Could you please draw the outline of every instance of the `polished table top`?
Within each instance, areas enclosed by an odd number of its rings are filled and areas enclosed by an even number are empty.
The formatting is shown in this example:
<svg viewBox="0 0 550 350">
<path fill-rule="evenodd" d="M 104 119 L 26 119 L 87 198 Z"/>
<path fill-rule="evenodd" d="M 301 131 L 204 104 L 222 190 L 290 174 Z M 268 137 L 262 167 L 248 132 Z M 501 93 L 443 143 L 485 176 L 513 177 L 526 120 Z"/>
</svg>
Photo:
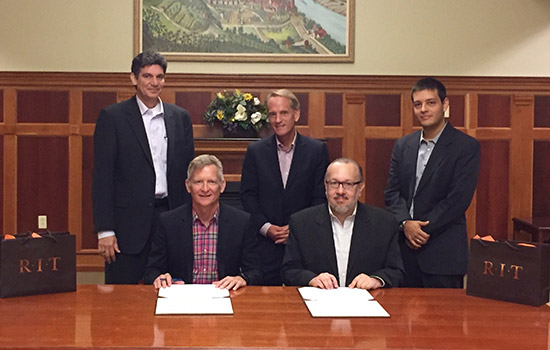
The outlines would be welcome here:
<svg viewBox="0 0 550 350">
<path fill-rule="evenodd" d="M 228 316 L 154 316 L 156 292 L 152 286 L 139 286 L 79 285 L 76 292 L 0 299 L 0 349 L 116 349 L 219 348 L 334 348 L 395 349 L 549 349 L 550 311 L 548 306 L 534 307 L 467 296 L 464 290 L 420 289 L 390 289 L 373 291 L 372 294 L 390 314 L 391 318 L 312 318 L 295 287 L 247 287 L 231 293 L 234 315 Z"/>
</svg>

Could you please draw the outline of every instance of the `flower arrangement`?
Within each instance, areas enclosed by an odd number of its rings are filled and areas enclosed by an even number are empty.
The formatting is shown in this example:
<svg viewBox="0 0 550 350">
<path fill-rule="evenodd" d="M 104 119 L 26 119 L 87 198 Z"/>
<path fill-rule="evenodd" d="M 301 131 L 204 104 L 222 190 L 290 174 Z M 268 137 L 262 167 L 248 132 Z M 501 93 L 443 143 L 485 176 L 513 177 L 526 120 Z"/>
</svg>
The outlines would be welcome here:
<svg viewBox="0 0 550 350">
<path fill-rule="evenodd" d="M 203 118 L 207 124 L 212 125 L 217 122 L 221 122 L 223 131 L 232 132 L 239 127 L 245 130 L 252 128 L 257 132 L 265 125 L 269 124 L 266 107 L 262 104 L 258 98 L 249 93 L 243 93 L 237 89 L 232 92 L 225 91 L 217 93 L 215 98 L 208 106 Z"/>
</svg>

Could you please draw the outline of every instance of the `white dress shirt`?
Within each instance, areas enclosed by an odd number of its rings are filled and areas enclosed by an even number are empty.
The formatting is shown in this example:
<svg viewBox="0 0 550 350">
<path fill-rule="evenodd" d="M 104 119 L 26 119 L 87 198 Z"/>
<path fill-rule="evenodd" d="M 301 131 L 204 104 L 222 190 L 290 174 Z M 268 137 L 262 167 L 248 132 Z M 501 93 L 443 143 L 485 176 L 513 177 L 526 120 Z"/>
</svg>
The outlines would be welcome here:
<svg viewBox="0 0 550 350">
<path fill-rule="evenodd" d="M 164 121 L 164 113 L 162 101 L 160 99 L 156 106 L 150 109 L 136 96 L 139 108 L 141 112 L 153 161 L 156 179 L 155 190 L 155 198 L 162 198 L 168 195 L 167 177 L 166 175 L 167 165 L 167 154 L 168 142 L 166 134 L 166 127 Z"/>
<path fill-rule="evenodd" d="M 150 109 L 136 95 L 136 99 L 141 113 L 152 157 L 155 173 L 156 182 L 155 187 L 155 198 L 165 198 L 168 194 L 166 170 L 167 168 L 167 142 L 166 129 L 164 121 L 164 114 L 163 105 L 160 97 L 156 106 Z M 115 236 L 115 232 L 111 230 L 97 232 L 99 239 L 112 236 Z"/>
<path fill-rule="evenodd" d="M 352 214 L 345 219 L 343 225 L 333 213 L 329 204 L 329 212 L 331 219 L 332 229 L 336 255 L 338 271 L 339 287 L 346 287 L 347 270 L 352 236 L 357 208 L 357 203 L 352 213 Z"/>
</svg>

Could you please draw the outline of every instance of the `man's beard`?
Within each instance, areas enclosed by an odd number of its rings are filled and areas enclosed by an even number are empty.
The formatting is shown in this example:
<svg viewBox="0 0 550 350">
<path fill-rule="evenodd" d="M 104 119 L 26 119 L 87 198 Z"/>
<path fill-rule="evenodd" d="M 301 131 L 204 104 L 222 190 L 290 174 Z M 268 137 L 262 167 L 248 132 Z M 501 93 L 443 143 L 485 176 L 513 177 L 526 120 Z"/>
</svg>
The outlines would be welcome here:
<svg viewBox="0 0 550 350">
<path fill-rule="evenodd" d="M 348 204 L 338 204 L 340 205 L 335 204 L 331 204 L 331 209 L 335 212 L 339 213 L 340 214 L 344 214 L 346 213 L 355 207 L 356 202 L 354 201 Z M 346 196 L 339 196 L 335 198 L 337 198 L 341 197 L 345 199 L 350 199 Z"/>
</svg>

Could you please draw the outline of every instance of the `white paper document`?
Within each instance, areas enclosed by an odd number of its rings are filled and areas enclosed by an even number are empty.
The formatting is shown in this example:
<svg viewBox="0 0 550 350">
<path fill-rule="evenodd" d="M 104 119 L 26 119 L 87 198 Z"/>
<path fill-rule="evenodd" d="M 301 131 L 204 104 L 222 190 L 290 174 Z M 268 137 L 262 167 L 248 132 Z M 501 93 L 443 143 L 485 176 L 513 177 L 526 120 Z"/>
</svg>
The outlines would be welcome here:
<svg viewBox="0 0 550 350">
<path fill-rule="evenodd" d="M 171 287 L 159 289 L 155 313 L 156 315 L 185 314 L 233 314 L 232 304 L 229 295 L 229 291 L 225 289 L 220 289 L 211 284 L 199 285 L 201 284 L 186 284 L 182 285 L 174 284 Z"/>
<path fill-rule="evenodd" d="M 298 289 L 312 317 L 391 317 L 386 311 L 372 296 L 368 291 L 360 289 L 354 289 L 345 287 L 329 290 L 321 289 L 313 287 L 303 287 Z"/>
</svg>

